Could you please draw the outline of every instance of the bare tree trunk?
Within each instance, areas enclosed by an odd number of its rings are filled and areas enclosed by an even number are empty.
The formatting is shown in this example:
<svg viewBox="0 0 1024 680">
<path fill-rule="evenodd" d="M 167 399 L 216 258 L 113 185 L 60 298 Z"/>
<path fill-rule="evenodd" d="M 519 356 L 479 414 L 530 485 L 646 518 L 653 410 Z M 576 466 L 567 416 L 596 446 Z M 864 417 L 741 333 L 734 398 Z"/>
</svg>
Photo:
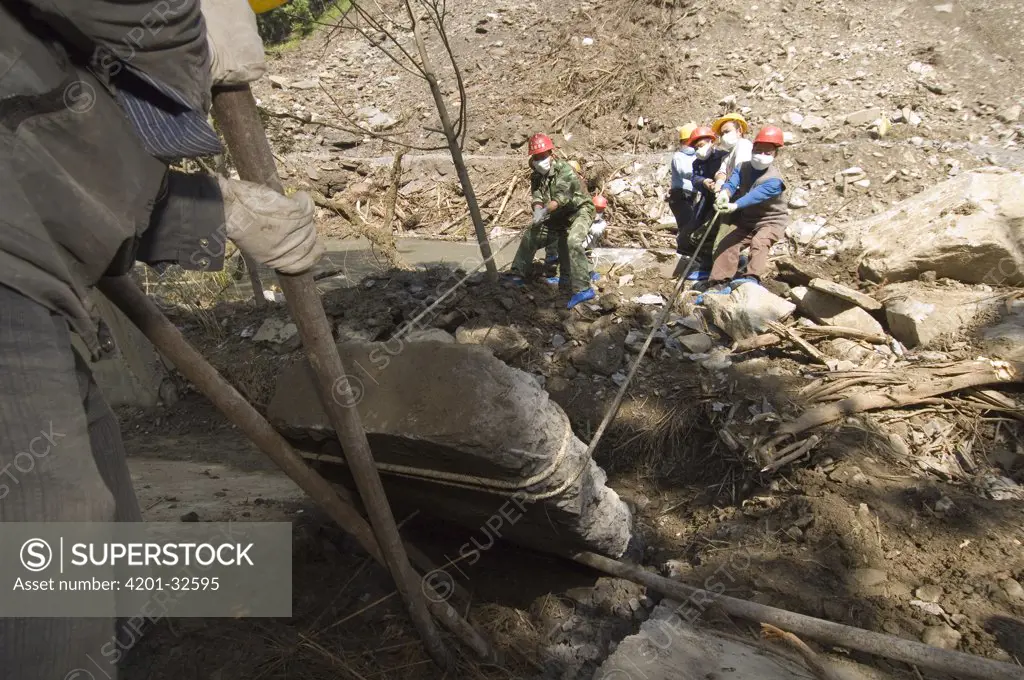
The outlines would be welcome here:
<svg viewBox="0 0 1024 680">
<path fill-rule="evenodd" d="M 487 271 L 488 279 L 493 282 L 498 281 L 498 273 L 481 213 L 469 176 L 457 135 L 449 117 L 445 101 L 430 61 L 417 17 L 410 0 L 406 0 L 405 4 L 412 24 L 416 45 L 420 58 L 422 71 L 429 85 L 441 122 L 444 132 L 476 233 L 480 249 Z"/>
</svg>

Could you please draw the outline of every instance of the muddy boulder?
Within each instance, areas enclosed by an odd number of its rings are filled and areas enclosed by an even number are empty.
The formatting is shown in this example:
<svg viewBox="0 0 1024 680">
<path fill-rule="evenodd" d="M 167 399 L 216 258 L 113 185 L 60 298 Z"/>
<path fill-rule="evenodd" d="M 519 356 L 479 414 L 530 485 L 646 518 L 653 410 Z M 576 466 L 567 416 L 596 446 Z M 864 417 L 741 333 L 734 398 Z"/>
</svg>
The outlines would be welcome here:
<svg viewBox="0 0 1024 680">
<path fill-rule="evenodd" d="M 410 343 L 343 343 L 338 345 L 367 435 L 391 502 L 407 510 L 418 509 L 466 526 L 484 546 L 498 538 L 559 555 L 589 550 L 619 558 L 631 539 L 632 517 L 625 503 L 606 483 L 606 474 L 587 454 L 587 445 L 574 436 L 567 416 L 529 374 L 506 365 L 482 346 L 435 342 Z M 282 371 L 268 409 L 268 420 L 310 460 L 317 462 L 325 476 L 341 483 L 350 483 L 342 450 L 316 393 L 313 374 L 305 358 Z"/>
</svg>

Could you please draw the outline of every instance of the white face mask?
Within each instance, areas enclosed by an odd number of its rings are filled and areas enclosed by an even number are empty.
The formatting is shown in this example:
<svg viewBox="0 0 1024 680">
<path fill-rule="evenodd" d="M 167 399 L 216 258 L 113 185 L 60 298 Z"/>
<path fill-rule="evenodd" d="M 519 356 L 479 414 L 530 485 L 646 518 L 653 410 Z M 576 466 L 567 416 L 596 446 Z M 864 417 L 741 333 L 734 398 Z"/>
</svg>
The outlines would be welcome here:
<svg viewBox="0 0 1024 680">
<path fill-rule="evenodd" d="M 734 131 L 730 131 L 730 132 L 723 134 L 720 140 L 720 145 L 727 150 L 731 150 L 736 145 L 740 138 L 738 132 Z"/>
<path fill-rule="evenodd" d="M 763 170 L 769 167 L 774 159 L 774 156 L 767 154 L 754 154 L 751 159 L 751 164 L 754 169 L 759 170 Z"/>
<path fill-rule="evenodd" d="M 541 160 L 535 160 L 532 164 L 535 170 L 543 175 L 547 175 L 551 171 L 552 165 L 552 159 L 550 156 L 546 158 Z"/>
<path fill-rule="evenodd" d="M 696 156 L 702 160 L 707 159 L 710 155 L 712 149 L 710 144 L 709 144 L 696 149 Z"/>
</svg>

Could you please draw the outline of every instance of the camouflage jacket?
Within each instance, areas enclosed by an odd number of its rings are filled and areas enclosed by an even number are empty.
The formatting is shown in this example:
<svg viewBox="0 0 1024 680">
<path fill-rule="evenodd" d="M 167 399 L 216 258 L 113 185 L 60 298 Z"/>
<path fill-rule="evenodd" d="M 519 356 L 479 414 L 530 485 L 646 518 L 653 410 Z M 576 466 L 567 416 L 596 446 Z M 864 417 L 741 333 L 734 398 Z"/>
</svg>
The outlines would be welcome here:
<svg viewBox="0 0 1024 680">
<path fill-rule="evenodd" d="M 559 159 L 554 159 L 551 172 L 547 175 L 543 175 L 535 171 L 532 173 L 531 184 L 532 204 L 546 204 L 553 200 L 559 204 L 558 215 L 574 213 L 582 207 L 587 206 L 593 206 L 592 200 L 579 176 L 566 161 Z"/>
</svg>

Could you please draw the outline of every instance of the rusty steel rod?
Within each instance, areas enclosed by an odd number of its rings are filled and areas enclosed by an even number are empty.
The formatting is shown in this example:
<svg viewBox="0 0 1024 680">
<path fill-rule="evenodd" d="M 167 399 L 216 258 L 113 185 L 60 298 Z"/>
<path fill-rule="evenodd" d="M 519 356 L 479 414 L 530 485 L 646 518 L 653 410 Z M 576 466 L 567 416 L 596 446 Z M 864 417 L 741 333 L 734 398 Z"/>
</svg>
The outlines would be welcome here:
<svg viewBox="0 0 1024 680">
<path fill-rule="evenodd" d="M 323 509 L 328 516 L 355 539 L 382 566 L 387 566 L 371 527 L 354 506 L 343 490 L 336 488 L 315 471 L 267 421 L 182 335 L 179 331 L 128 276 L 101 279 L 99 288 L 147 338 L 213 405 Z M 445 627 L 482 659 L 492 661 L 496 659 L 495 653 L 484 637 L 448 603 L 445 596 L 433 590 L 425 580 L 422 584 L 432 612 Z M 436 568 L 425 559 L 421 567 L 428 572 Z M 410 554 L 420 554 L 414 548 L 410 546 Z"/>
<path fill-rule="evenodd" d="M 357 488 L 389 570 L 431 658 L 442 668 L 453 668 L 454 660 L 444 643 L 431 616 L 416 573 L 410 563 L 370 449 L 345 370 L 311 273 L 278 276 L 285 298 L 317 380 L 322 403 L 336 431 Z M 215 90 L 213 98 L 214 114 L 241 179 L 263 184 L 280 193 L 284 192 L 251 90 L 245 87 Z"/>
</svg>

